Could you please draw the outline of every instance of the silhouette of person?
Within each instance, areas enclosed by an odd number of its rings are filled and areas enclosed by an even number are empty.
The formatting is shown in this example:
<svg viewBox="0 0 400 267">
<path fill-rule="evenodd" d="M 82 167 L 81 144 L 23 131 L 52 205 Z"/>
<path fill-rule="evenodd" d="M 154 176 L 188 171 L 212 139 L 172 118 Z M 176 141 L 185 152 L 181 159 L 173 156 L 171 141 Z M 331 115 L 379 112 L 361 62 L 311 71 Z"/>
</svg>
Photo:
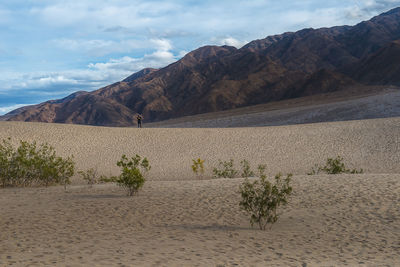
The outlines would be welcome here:
<svg viewBox="0 0 400 267">
<path fill-rule="evenodd" d="M 138 128 L 142 128 L 142 121 L 144 117 L 140 114 L 139 113 L 136 117 L 138 125 Z"/>
</svg>

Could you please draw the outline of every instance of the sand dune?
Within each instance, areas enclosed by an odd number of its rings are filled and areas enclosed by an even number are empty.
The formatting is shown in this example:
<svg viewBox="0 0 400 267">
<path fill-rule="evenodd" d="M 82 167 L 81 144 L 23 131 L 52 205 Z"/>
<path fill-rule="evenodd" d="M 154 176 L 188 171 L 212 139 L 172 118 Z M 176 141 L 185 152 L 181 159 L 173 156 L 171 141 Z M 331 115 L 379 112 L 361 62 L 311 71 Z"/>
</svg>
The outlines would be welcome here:
<svg viewBox="0 0 400 267">
<path fill-rule="evenodd" d="M 54 146 L 61 155 L 74 155 L 78 169 L 97 168 L 101 174 L 118 174 L 119 170 L 116 163 L 123 153 L 130 155 L 138 154 L 148 157 L 153 166 L 149 178 L 153 180 L 182 180 L 194 178 L 190 168 L 191 159 L 199 157 L 206 160 L 207 173 L 211 173 L 212 167 L 218 165 L 218 159 L 224 160 L 235 159 L 238 164 L 241 159 L 247 159 L 254 164 L 266 163 L 268 172 L 272 175 L 278 172 L 298 174 L 306 174 L 316 163 L 321 164 L 329 157 L 343 156 L 350 168 L 362 168 L 370 173 L 400 173 L 400 118 L 393 118 L 343 122 L 325 123 L 290 126 L 246 128 L 182 129 L 154 129 L 114 128 L 56 124 L 12 122 L 0 122 L 0 138 L 13 137 L 14 141 L 21 139 L 30 141 L 47 142 Z"/>
<path fill-rule="evenodd" d="M 131 198 L 125 196 L 123 189 L 113 185 L 99 185 L 88 189 L 77 176 L 65 193 L 63 187 L 37 188 L 14 188 L 0 189 L 0 266 L 346 266 L 400 266 L 400 145 L 400 118 L 260 128 L 204 129 L 153 129 L 113 128 L 67 125 L 13 122 L 0 122 L 0 138 L 11 136 L 15 139 L 47 141 L 62 155 L 74 154 L 78 169 L 96 167 L 102 174 L 117 173 L 118 169 L 113 166 L 122 153 L 147 155 L 153 166 L 148 181 L 139 195 Z M 247 215 L 240 211 L 238 188 L 243 179 L 217 179 L 199 180 L 190 173 L 190 159 L 199 156 L 206 160 L 208 175 L 218 159 L 247 159 L 255 163 L 266 163 L 270 174 L 293 172 L 294 193 L 289 204 L 272 230 L 260 231 L 250 227 Z M 327 157 L 342 155 L 350 168 L 364 168 L 367 173 L 359 175 L 305 175 L 315 163 L 322 163 Z"/>
<path fill-rule="evenodd" d="M 222 179 L 202 181 L 168 181 L 148 182 L 138 196 L 131 198 L 125 197 L 122 189 L 115 186 L 97 186 L 91 189 L 84 187 L 70 187 L 66 194 L 61 187 L 33 189 L 2 189 L 0 195 L 1 217 L 0 266 L 203 266 L 400 266 L 400 211 L 398 206 L 400 199 L 400 175 L 364 175 L 315 176 L 295 176 L 293 183 L 295 190 L 290 203 L 280 219 L 271 230 L 263 231 L 250 228 L 247 216 L 239 210 L 237 188 L 243 179 Z"/>
</svg>

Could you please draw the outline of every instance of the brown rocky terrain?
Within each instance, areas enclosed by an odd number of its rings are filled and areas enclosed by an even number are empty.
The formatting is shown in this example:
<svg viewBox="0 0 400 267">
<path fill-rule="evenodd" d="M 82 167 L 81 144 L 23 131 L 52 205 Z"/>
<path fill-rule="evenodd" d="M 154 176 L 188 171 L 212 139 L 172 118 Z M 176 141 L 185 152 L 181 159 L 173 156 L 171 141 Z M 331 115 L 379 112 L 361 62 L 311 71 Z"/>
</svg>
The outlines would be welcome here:
<svg viewBox="0 0 400 267">
<path fill-rule="evenodd" d="M 150 128 L 221 128 L 244 127 L 255 127 L 288 125 L 312 123 L 358 120 L 381 118 L 385 118 L 400 117 L 400 91 L 398 87 L 383 88 L 379 86 L 377 87 L 355 88 L 350 88 L 345 91 L 339 91 L 328 93 L 296 98 L 263 104 L 216 112 L 181 117 L 152 123 L 145 123 L 143 127 Z M 363 93 L 359 94 L 361 88 Z"/>
<path fill-rule="evenodd" d="M 134 114 L 143 113 L 146 121 L 151 122 L 191 115 L 225 110 L 288 99 L 338 91 L 344 92 L 350 88 L 360 88 L 359 94 L 364 94 L 365 85 L 400 85 L 400 75 L 398 66 L 400 30 L 400 7 L 387 12 L 357 25 L 317 29 L 306 29 L 296 32 L 273 36 L 251 42 L 240 49 L 227 46 L 205 46 L 191 52 L 178 61 L 162 69 L 145 69 L 123 80 L 90 93 L 77 94 L 61 101 L 50 101 L 30 107 L 20 109 L 3 117 L 9 120 L 68 123 L 113 126 L 129 126 L 134 124 Z"/>
<path fill-rule="evenodd" d="M 375 54 L 365 59 L 360 63 L 360 67 L 356 68 L 354 75 L 357 79 L 365 83 L 374 84 L 399 84 L 400 74 L 400 41 L 398 40 L 390 43 L 381 49 Z"/>
</svg>

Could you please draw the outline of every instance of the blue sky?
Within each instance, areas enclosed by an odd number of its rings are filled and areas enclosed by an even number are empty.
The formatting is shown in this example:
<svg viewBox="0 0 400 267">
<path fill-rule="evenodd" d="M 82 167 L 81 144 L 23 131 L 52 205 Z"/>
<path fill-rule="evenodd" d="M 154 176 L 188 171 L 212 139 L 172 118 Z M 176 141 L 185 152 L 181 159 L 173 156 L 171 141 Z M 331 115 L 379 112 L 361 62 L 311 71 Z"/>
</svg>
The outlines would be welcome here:
<svg viewBox="0 0 400 267">
<path fill-rule="evenodd" d="M 80 90 L 90 91 L 120 80 L 146 67 L 163 67 L 177 60 L 190 51 L 204 45 L 231 45 L 239 47 L 252 40 L 264 38 L 269 35 L 298 30 L 308 27 L 319 28 L 346 24 L 352 25 L 400 5 L 400 0 L 304 0 L 300 1 L 276 0 L 224 0 L 216 1 L 206 0 L 198 1 L 170 0 L 164 1 L 138 0 L 0 0 L 0 115 L 22 105 L 33 104 L 66 96 L 73 92 Z"/>
</svg>

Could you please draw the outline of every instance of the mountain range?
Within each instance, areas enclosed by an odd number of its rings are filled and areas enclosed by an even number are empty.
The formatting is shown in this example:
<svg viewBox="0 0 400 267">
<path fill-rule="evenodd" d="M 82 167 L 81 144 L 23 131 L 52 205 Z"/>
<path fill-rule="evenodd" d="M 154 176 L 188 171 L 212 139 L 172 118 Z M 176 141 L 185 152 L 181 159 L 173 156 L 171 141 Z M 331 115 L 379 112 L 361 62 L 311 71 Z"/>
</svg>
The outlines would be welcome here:
<svg viewBox="0 0 400 267">
<path fill-rule="evenodd" d="M 282 100 L 360 88 L 360 94 L 365 86 L 388 85 L 400 86 L 400 8 L 397 8 L 354 26 L 344 26 L 316 29 L 304 29 L 297 32 L 290 32 L 253 41 L 239 49 L 229 46 L 205 46 L 192 51 L 176 62 L 160 69 L 145 69 L 133 74 L 122 81 L 115 83 L 92 92 L 77 92 L 63 99 L 49 101 L 15 110 L 3 116 L 2 120 L 68 123 L 109 126 L 132 126 L 135 122 L 134 115 L 141 112 L 148 123 L 185 116 L 232 109 Z"/>
</svg>

